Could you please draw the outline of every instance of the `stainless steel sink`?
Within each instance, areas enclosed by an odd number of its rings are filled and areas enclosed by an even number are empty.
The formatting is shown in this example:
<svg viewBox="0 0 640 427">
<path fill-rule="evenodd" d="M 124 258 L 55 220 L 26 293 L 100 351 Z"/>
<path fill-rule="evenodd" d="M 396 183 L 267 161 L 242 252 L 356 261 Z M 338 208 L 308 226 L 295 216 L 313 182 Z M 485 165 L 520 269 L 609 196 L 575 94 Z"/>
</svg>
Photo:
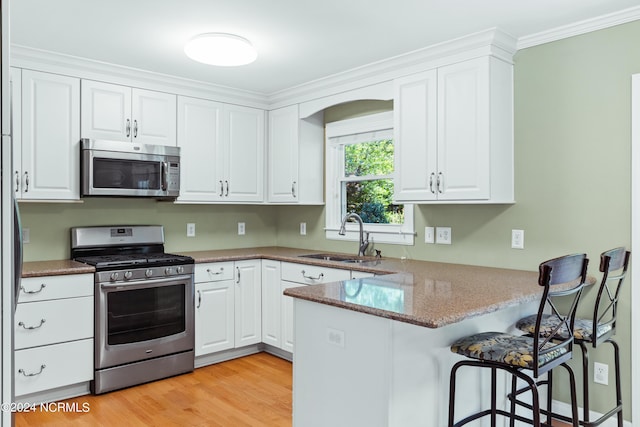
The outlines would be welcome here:
<svg viewBox="0 0 640 427">
<path fill-rule="evenodd" d="M 334 254 L 319 253 L 317 254 L 300 255 L 300 257 L 316 259 L 328 261 L 342 262 L 347 263 L 360 263 L 373 260 L 368 258 L 357 256 L 342 255 Z"/>
</svg>

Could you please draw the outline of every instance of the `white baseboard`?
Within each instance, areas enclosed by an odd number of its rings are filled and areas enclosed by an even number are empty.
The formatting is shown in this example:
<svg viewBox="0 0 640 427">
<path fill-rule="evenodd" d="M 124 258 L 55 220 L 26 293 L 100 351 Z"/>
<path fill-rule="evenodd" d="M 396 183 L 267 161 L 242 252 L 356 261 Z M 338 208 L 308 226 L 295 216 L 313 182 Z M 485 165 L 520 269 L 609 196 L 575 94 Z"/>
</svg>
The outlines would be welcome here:
<svg viewBox="0 0 640 427">
<path fill-rule="evenodd" d="M 569 404 L 564 402 L 553 400 L 552 407 L 552 411 L 559 414 L 567 416 L 571 416 L 571 408 Z M 608 419 L 601 424 L 602 427 L 617 427 L 617 417 L 613 416 Z M 590 420 L 597 420 L 603 414 L 592 411 L 590 411 Z M 624 427 L 632 427 L 632 423 L 625 420 L 624 423 Z M 579 409 L 579 413 L 582 413 L 583 409 L 581 406 Z M 623 415 L 625 412 L 623 408 Z"/>
</svg>

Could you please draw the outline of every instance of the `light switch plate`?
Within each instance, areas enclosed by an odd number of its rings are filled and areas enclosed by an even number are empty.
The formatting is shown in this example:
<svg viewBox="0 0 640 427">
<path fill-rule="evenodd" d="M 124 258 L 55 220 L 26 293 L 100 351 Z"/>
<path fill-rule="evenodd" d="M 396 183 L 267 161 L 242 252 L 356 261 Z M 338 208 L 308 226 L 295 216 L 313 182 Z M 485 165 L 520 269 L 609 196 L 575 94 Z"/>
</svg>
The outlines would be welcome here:
<svg viewBox="0 0 640 427">
<path fill-rule="evenodd" d="M 512 230 L 511 241 L 511 247 L 515 249 L 524 249 L 524 230 L 514 229 Z"/>
<path fill-rule="evenodd" d="M 300 235 L 305 235 L 307 234 L 306 229 L 306 222 L 301 222 L 300 225 Z"/>
<path fill-rule="evenodd" d="M 195 237 L 195 223 L 187 223 L 186 233 L 187 237 Z"/>
<path fill-rule="evenodd" d="M 431 243 L 431 244 L 435 243 L 435 234 L 434 227 L 425 227 L 425 243 Z"/>
</svg>

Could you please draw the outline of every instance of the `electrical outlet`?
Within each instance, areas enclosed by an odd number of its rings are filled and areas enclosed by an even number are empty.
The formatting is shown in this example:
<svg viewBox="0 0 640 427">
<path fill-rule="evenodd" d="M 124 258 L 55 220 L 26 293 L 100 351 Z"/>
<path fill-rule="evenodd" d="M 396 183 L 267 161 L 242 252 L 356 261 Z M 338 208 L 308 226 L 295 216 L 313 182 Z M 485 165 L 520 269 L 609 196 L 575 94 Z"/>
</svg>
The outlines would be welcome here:
<svg viewBox="0 0 640 427">
<path fill-rule="evenodd" d="M 344 331 L 331 328 L 326 328 L 327 338 L 327 342 L 333 345 L 344 348 L 345 346 L 345 333 Z"/>
<path fill-rule="evenodd" d="M 23 228 L 22 231 L 22 238 L 23 244 L 31 243 L 30 242 L 30 229 L 28 228 Z"/>
<path fill-rule="evenodd" d="M 512 230 L 511 239 L 511 247 L 515 249 L 524 249 L 524 230 L 514 229 Z"/>
<path fill-rule="evenodd" d="M 431 243 L 431 244 L 435 243 L 435 238 L 434 227 L 425 227 L 425 243 Z"/>
<path fill-rule="evenodd" d="M 306 222 L 301 222 L 300 225 L 300 235 L 306 235 Z"/>
<path fill-rule="evenodd" d="M 195 223 L 187 223 L 186 233 L 187 237 L 195 237 Z"/>
<path fill-rule="evenodd" d="M 436 244 L 451 244 L 452 242 L 451 231 L 451 227 L 436 227 Z"/>
<path fill-rule="evenodd" d="M 245 235 L 245 223 L 243 222 L 238 222 L 238 235 Z"/>
<path fill-rule="evenodd" d="M 602 363 L 594 362 L 594 382 L 600 384 L 604 385 L 608 385 L 608 365 Z"/>
</svg>

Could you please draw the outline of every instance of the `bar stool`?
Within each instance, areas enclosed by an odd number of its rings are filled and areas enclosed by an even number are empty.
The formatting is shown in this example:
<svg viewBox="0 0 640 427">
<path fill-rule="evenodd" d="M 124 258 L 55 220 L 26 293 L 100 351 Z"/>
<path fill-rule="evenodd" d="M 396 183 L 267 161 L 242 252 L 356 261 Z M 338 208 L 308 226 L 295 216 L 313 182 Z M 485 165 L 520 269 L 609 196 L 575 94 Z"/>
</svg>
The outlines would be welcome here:
<svg viewBox="0 0 640 427">
<path fill-rule="evenodd" d="M 564 367 L 568 372 L 572 399 L 573 426 L 578 426 L 578 417 L 574 375 L 571 369 L 565 362 L 572 358 L 573 336 L 571 335 L 562 340 L 552 340 L 541 336 L 542 321 L 545 310 L 550 309 L 552 314 L 559 320 L 558 329 L 563 325 L 569 330 L 573 329 L 577 305 L 585 282 L 588 260 L 585 254 L 575 254 L 552 259 L 540 264 L 538 284 L 544 288 L 537 313 L 534 334 L 530 336 L 521 336 L 500 332 L 483 332 L 459 339 L 451 345 L 451 351 L 467 357 L 453 366 L 450 377 L 449 412 L 448 427 L 458 427 L 485 416 L 491 416 L 491 425 L 495 427 L 498 415 L 509 418 L 511 427 L 516 420 L 532 424 L 536 427 L 541 427 L 541 410 L 538 385 L 544 384 L 537 379 L 546 372 L 549 378 L 553 369 L 558 366 Z M 454 423 L 455 410 L 456 376 L 461 367 L 487 368 L 491 370 L 491 408 L 472 414 Z M 497 407 L 497 370 L 506 371 L 512 377 L 512 393 L 515 393 L 516 382 L 518 378 L 526 382 L 526 390 L 531 391 L 532 401 L 532 419 L 516 414 L 515 400 L 511 399 L 510 412 Z M 569 297 L 570 303 L 567 310 L 559 310 L 552 300 L 555 297 Z M 550 413 L 551 399 L 547 399 L 547 413 Z M 548 415 L 547 424 L 551 424 L 551 419 Z"/>
<path fill-rule="evenodd" d="M 587 427 L 598 426 L 612 416 L 617 414 L 618 427 L 623 427 L 622 399 L 621 392 L 619 350 L 618 344 L 612 339 L 616 331 L 617 307 L 621 287 L 624 281 L 629 264 L 630 254 L 623 246 L 603 252 L 600 257 L 600 264 L 599 269 L 603 274 L 596 299 L 592 318 L 588 319 L 576 318 L 574 326 L 574 341 L 581 348 L 582 360 L 583 395 L 583 417 L 580 424 Z M 590 421 L 589 394 L 589 361 L 588 346 L 597 347 L 603 343 L 610 343 L 614 352 L 616 392 L 616 402 L 615 406 L 595 421 Z M 528 334 L 534 334 L 536 320 L 534 316 L 529 316 L 517 322 L 516 327 Z M 547 316 L 543 316 L 542 322 L 544 326 L 539 330 L 543 337 L 548 337 L 555 325 L 555 320 Z M 567 334 L 567 329 L 562 329 L 558 331 L 563 339 Z M 566 420 L 569 418 L 554 413 L 555 418 Z"/>
</svg>

